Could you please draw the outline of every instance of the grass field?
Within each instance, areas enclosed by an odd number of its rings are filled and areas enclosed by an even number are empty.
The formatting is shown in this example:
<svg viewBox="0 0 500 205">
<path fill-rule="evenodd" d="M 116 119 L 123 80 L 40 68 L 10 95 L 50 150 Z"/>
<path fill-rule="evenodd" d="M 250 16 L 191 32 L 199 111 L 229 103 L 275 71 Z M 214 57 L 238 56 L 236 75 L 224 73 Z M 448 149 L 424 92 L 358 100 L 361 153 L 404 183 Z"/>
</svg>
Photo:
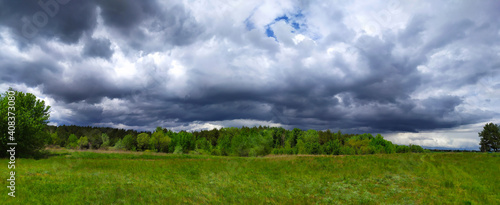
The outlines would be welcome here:
<svg viewBox="0 0 500 205">
<path fill-rule="evenodd" d="M 500 155 L 484 153 L 441 153 L 341 156 L 274 156 L 255 158 L 225 157 L 140 153 L 116 153 L 76 152 L 57 149 L 49 159 L 16 159 L 16 198 L 8 197 L 7 180 L 9 176 L 7 168 L 8 159 L 0 159 L 3 191 L 0 200 L 2 204 L 188 204 L 370 204 L 500 204 Z"/>
</svg>

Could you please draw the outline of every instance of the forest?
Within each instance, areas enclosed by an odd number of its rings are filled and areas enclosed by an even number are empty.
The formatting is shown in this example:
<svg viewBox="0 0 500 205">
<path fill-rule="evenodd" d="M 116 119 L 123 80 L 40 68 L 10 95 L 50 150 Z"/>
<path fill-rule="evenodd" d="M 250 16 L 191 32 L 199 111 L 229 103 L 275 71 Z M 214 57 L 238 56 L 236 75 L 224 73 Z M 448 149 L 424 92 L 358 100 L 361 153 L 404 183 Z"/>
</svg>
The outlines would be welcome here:
<svg viewBox="0 0 500 205">
<path fill-rule="evenodd" d="M 379 134 L 374 137 L 370 134 L 346 134 L 339 132 L 308 130 L 303 130 L 296 128 L 289 130 L 279 127 L 245 127 L 237 128 L 233 127 L 189 132 L 185 131 L 176 132 L 159 127 L 153 132 L 141 132 L 114 128 L 70 126 L 48 126 L 47 129 L 50 134 L 45 144 L 73 149 L 129 150 L 133 151 L 198 154 L 224 156 L 263 156 L 271 154 L 278 155 L 282 154 L 295 155 L 345 155 L 366 154 L 422 152 L 428 151 L 417 145 L 397 145 L 385 139 Z"/>
</svg>

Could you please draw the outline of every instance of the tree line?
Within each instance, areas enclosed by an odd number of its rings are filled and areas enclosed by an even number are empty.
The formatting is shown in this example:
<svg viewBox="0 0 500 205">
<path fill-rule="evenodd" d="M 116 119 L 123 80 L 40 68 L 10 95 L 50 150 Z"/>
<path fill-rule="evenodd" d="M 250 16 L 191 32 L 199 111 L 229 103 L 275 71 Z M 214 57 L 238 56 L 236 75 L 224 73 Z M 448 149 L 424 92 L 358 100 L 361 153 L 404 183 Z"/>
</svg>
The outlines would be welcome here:
<svg viewBox="0 0 500 205">
<path fill-rule="evenodd" d="M 0 149 L 7 150 L 9 143 L 17 142 L 16 151 L 22 157 L 29 157 L 36 156 L 47 145 L 51 145 L 76 149 L 107 149 L 175 153 L 189 153 L 228 156 L 261 156 L 271 154 L 316 154 L 337 155 L 416 152 L 425 152 L 423 148 L 417 145 L 396 145 L 386 140 L 380 135 L 373 136 L 369 134 L 346 134 L 339 132 L 294 129 L 290 131 L 280 127 L 258 127 L 226 128 L 189 132 L 183 131 L 177 132 L 159 127 L 153 132 L 142 132 L 113 128 L 99 127 L 65 126 L 48 126 L 50 114 L 50 106 L 46 106 L 44 100 L 38 100 L 34 94 L 21 92 L 10 89 L 0 96 Z M 480 150 L 483 152 L 500 150 L 500 127 L 492 123 L 487 123 L 479 134 L 480 140 Z M 6 157 L 8 152 L 0 152 L 0 157 Z"/>
<path fill-rule="evenodd" d="M 140 132 L 113 128 L 65 126 L 49 127 L 50 137 L 46 143 L 72 149 L 105 149 L 173 153 L 182 153 L 216 155 L 223 156 L 262 156 L 272 154 L 308 154 L 341 155 L 391 153 L 424 152 L 423 148 L 417 145 L 396 145 L 386 140 L 379 134 L 374 137 L 370 134 L 346 134 L 338 132 L 295 129 L 289 130 L 279 127 L 244 127 L 238 128 L 232 127 L 217 129 L 188 132 L 184 131 L 177 132 L 159 127 L 153 132 Z"/>
</svg>

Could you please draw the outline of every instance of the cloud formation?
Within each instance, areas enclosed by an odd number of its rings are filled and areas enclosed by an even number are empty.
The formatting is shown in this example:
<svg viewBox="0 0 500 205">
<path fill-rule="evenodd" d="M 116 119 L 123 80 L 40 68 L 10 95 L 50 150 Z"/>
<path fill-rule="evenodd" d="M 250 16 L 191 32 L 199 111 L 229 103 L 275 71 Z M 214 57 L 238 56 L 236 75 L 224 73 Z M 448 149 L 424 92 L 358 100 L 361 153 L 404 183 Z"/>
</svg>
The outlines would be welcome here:
<svg viewBox="0 0 500 205">
<path fill-rule="evenodd" d="M 496 1 L 469 2 L 465 1 L 450 2 L 360 1 L 349 2 L 295 1 L 229 1 L 225 2 L 185 1 L 66 1 L 46 0 L 40 5 L 35 1 L 23 4 L 13 1 L 0 1 L 0 47 L 1 89 L 11 87 L 33 91 L 53 106 L 51 122 L 58 124 L 94 125 L 141 129 L 150 129 L 160 126 L 176 129 L 206 129 L 225 126 L 271 125 L 307 129 L 341 129 L 347 132 L 389 133 L 393 136 L 401 136 L 405 133 L 443 133 L 438 130 L 453 130 L 500 119 L 498 102 L 500 95 L 500 30 L 499 16 L 500 3 Z M 470 142 L 478 136 L 470 129 L 471 136 L 461 143 L 446 141 L 434 141 L 435 146 L 478 147 Z M 428 137 L 411 135 L 407 140 Z"/>
</svg>

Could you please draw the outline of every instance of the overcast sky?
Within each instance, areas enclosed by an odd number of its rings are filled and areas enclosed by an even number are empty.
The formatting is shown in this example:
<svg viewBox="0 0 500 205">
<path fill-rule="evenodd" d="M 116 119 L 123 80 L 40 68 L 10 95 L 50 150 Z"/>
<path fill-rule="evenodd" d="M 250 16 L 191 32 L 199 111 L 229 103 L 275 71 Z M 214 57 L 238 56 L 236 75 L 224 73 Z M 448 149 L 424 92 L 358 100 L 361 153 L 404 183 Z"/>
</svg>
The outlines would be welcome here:
<svg viewBox="0 0 500 205">
<path fill-rule="evenodd" d="M 400 1 L 194 1 L 138 1 L 126 0 L 94 1 L 42 0 L 47 5 L 40 5 L 35 1 L 14 1 L 0 0 L 0 89 L 5 91 L 10 87 L 34 94 L 51 106 L 51 125 L 107 126 L 127 129 L 150 130 L 160 126 L 176 130 L 194 130 L 236 126 L 266 125 L 293 128 L 341 131 L 351 133 L 382 133 L 387 139 L 400 144 L 414 143 L 423 146 L 478 149 L 478 134 L 486 122 L 500 123 L 500 0 Z"/>
</svg>

